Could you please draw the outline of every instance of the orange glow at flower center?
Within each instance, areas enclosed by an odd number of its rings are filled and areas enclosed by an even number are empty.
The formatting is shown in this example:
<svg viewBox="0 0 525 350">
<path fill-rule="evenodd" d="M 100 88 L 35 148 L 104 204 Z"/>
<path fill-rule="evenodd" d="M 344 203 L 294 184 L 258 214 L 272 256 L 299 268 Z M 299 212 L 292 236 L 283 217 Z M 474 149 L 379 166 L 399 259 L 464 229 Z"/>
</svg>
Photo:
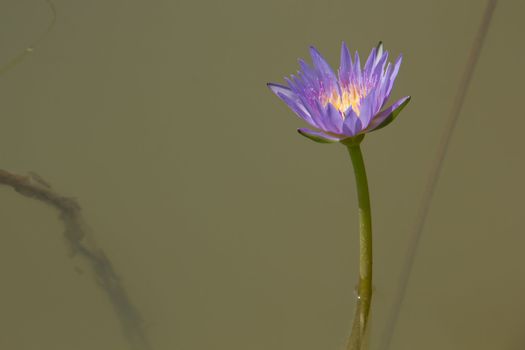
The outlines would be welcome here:
<svg viewBox="0 0 525 350">
<path fill-rule="evenodd" d="M 364 98 L 367 94 L 367 90 L 359 88 L 353 85 L 350 85 L 345 88 L 341 87 L 341 96 L 336 89 L 332 90 L 331 94 L 326 94 L 321 97 L 321 102 L 325 108 L 330 102 L 340 113 L 344 119 L 344 114 L 349 107 L 353 107 L 352 108 L 359 117 L 360 111 L 360 100 Z"/>
</svg>

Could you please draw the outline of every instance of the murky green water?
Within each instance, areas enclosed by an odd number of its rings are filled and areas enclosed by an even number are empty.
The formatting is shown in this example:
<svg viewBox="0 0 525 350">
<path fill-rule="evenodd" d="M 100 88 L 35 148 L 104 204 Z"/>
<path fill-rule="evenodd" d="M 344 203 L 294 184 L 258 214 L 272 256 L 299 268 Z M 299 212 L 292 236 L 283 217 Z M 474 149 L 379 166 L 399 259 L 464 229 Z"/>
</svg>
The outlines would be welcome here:
<svg viewBox="0 0 525 350">
<path fill-rule="evenodd" d="M 295 59 L 307 56 L 307 46 L 315 44 L 335 66 L 342 39 L 364 54 L 381 39 L 394 56 L 402 51 L 405 59 L 394 90 L 394 97 L 413 95 L 411 103 L 393 126 L 368 136 L 363 145 L 371 186 L 375 236 L 375 294 L 371 330 L 371 350 L 442 349 L 524 349 L 522 325 L 525 320 L 525 269 L 523 223 L 524 176 L 522 96 L 525 73 L 522 62 L 523 2 L 500 0 L 443 167 L 416 256 L 405 300 L 388 349 L 381 348 L 396 298 L 396 293 L 421 198 L 467 57 L 485 6 L 485 1 L 254 1 L 54 1 L 57 23 L 29 54 L 0 75 L 0 169 L 23 175 L 34 172 L 51 185 L 54 193 L 75 198 L 81 207 L 90 249 L 106 256 L 112 265 L 98 265 L 81 253 L 72 256 L 56 209 L 0 186 L 0 348 L 28 350 L 130 349 L 118 315 L 127 307 L 109 297 L 108 286 L 120 285 L 143 319 L 142 329 L 153 349 L 200 350 L 343 350 L 352 320 L 358 256 L 357 221 L 352 169 L 343 146 L 314 144 L 296 134 L 295 128 L 304 126 L 264 85 L 299 69 Z M 0 68 L 37 41 L 53 18 L 47 2 L 37 0 L 1 0 L 0 5 Z M 111 266 L 120 279 L 102 280 L 97 268 Z"/>
</svg>

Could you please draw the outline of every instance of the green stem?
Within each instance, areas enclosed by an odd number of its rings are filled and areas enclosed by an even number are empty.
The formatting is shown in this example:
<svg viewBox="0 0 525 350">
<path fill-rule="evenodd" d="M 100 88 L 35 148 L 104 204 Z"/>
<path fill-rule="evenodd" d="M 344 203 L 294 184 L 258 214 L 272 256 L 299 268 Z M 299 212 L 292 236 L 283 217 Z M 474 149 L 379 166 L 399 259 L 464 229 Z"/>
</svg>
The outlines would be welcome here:
<svg viewBox="0 0 525 350">
<path fill-rule="evenodd" d="M 364 162 L 360 146 L 361 138 L 351 142 L 346 143 L 347 148 L 353 164 L 357 190 L 359 210 L 360 253 L 360 261 L 358 292 L 358 311 L 359 317 L 354 320 L 359 322 L 359 326 L 354 324 L 351 339 L 362 339 L 365 329 L 367 325 L 372 296 L 372 230 L 371 213 L 368 184 Z M 360 334 L 354 334 L 357 330 Z"/>
</svg>

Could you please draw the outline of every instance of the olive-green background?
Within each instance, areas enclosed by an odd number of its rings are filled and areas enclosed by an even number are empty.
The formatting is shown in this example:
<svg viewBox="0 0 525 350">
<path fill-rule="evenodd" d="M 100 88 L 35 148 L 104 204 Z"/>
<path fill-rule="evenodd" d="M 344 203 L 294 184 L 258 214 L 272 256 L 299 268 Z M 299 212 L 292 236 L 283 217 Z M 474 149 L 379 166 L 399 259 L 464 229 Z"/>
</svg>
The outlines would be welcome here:
<svg viewBox="0 0 525 350">
<path fill-rule="evenodd" d="M 372 320 L 372 350 L 378 350 L 391 312 L 417 210 L 470 48 L 483 13 L 485 1 L 428 0 L 370 1 L 335 0 L 203 1 L 55 0 L 57 23 L 32 54 L 0 76 L 0 168 L 21 173 L 34 171 L 51 183 L 58 192 L 77 198 L 100 246 L 105 250 L 142 315 L 155 350 L 343 350 L 352 317 L 358 257 L 357 217 L 352 169 L 343 146 L 315 144 L 299 136 L 294 129 L 305 125 L 265 87 L 266 81 L 278 82 L 298 69 L 297 57 L 308 57 L 308 46 L 314 44 L 336 67 L 342 39 L 363 56 L 381 39 L 392 55 L 405 54 L 392 97 L 413 96 L 411 104 L 391 126 L 368 136 L 363 145 L 372 194 L 375 248 L 375 296 Z M 390 350 L 523 349 L 525 315 L 524 158 L 523 65 L 524 1 L 500 0 L 443 167 Z M 69 258 L 56 211 L 0 186 L 0 349 L 25 350 L 129 349 L 108 301 L 81 260 Z M 45 29 L 52 17 L 45 0 L 0 0 L 0 67 L 27 48 Z"/>
</svg>

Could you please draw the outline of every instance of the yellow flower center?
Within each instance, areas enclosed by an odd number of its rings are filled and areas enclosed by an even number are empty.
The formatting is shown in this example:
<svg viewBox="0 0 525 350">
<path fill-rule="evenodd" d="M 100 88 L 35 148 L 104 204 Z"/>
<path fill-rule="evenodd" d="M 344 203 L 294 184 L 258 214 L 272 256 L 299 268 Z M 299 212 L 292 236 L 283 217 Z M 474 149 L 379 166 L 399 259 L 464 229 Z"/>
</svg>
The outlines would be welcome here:
<svg viewBox="0 0 525 350">
<path fill-rule="evenodd" d="M 331 94 L 327 94 L 322 96 L 322 101 L 324 108 L 330 103 L 340 112 L 343 117 L 346 111 L 350 106 L 359 117 L 360 111 L 359 109 L 360 105 L 360 100 L 365 97 L 367 93 L 366 89 L 359 88 L 354 85 L 350 85 L 345 88 L 341 88 L 341 96 L 336 89 L 332 90 Z"/>
</svg>

